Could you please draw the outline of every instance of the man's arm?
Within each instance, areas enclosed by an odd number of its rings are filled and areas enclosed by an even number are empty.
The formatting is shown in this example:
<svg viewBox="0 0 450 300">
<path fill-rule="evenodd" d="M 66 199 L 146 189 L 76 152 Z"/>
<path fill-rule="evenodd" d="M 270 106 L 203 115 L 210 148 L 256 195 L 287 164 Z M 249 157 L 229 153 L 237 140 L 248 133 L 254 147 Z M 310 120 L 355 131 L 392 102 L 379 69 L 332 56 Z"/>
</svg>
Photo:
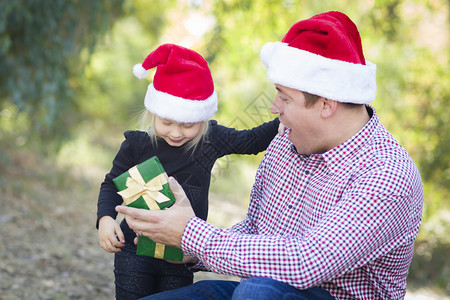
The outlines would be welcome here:
<svg viewBox="0 0 450 300">
<path fill-rule="evenodd" d="M 337 211 L 350 203 L 342 203 L 341 207 L 336 209 L 336 214 L 332 215 L 320 224 L 306 237 L 283 235 L 260 235 L 243 234 L 217 228 L 198 218 L 193 218 L 186 227 L 181 246 L 185 254 L 197 257 L 202 262 L 206 269 L 217 273 L 242 277 L 266 277 L 281 281 L 300 289 L 304 289 L 331 280 L 365 265 L 392 251 L 398 247 L 402 247 L 407 237 L 404 231 L 407 228 L 399 228 L 398 222 L 400 218 L 410 208 L 406 204 L 411 199 L 378 199 L 386 202 L 384 208 L 366 203 L 363 208 L 350 204 L 348 214 L 343 210 Z M 370 222 L 374 219 L 379 219 L 379 224 Z"/>
<path fill-rule="evenodd" d="M 331 280 L 362 266 L 392 251 L 406 242 L 412 242 L 417 233 L 414 229 L 409 237 L 407 232 L 417 225 L 410 213 L 415 199 L 386 193 L 383 198 L 353 193 L 348 193 L 313 230 L 301 236 L 276 234 L 271 235 L 249 234 L 220 229 L 194 216 L 188 200 L 181 188 L 172 178 L 169 182 L 177 200 L 174 206 L 162 211 L 149 211 L 120 206 L 117 207 L 117 211 L 126 215 L 126 220 L 132 229 L 158 242 L 182 248 L 185 255 L 197 257 L 207 269 L 218 273 L 243 277 L 267 277 L 284 282 L 297 288 L 304 289 Z M 370 177 L 365 180 L 374 181 Z"/>
</svg>

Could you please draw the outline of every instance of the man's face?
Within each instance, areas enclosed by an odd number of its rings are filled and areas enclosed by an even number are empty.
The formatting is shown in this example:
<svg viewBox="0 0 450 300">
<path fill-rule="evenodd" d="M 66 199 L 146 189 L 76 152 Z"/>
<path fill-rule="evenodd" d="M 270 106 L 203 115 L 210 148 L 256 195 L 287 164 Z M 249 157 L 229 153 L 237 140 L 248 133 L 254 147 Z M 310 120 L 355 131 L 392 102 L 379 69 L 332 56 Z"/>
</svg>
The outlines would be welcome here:
<svg viewBox="0 0 450 300">
<path fill-rule="evenodd" d="M 304 94 L 300 91 L 276 84 L 277 94 L 271 108 L 271 112 L 279 115 L 280 122 L 292 130 L 288 138 L 294 144 L 299 154 L 305 154 L 318 153 L 321 147 L 320 134 L 320 101 L 310 107 L 306 107 L 305 98 Z"/>
</svg>

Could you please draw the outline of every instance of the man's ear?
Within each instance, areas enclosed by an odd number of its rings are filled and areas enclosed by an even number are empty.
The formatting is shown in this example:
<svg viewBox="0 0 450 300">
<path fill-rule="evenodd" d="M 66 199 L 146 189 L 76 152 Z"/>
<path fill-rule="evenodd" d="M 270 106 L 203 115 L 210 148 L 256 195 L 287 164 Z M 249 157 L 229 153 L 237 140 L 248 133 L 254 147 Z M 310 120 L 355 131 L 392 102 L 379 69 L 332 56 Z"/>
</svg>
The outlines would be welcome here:
<svg viewBox="0 0 450 300">
<path fill-rule="evenodd" d="M 338 104 L 337 101 L 328 99 L 326 98 L 322 98 L 321 101 L 322 101 L 322 105 L 321 116 L 324 118 L 329 118 L 332 116 L 333 116 L 337 109 Z"/>
</svg>

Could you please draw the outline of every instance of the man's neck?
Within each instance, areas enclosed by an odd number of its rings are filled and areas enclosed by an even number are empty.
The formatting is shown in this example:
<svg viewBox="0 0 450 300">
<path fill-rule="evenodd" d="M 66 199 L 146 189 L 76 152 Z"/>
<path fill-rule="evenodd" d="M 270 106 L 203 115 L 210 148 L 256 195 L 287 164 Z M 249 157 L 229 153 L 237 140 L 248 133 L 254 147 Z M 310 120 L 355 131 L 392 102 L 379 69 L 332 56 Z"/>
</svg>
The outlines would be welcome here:
<svg viewBox="0 0 450 300">
<path fill-rule="evenodd" d="M 369 113 L 364 105 L 349 108 L 345 105 L 341 105 L 341 106 L 336 114 L 330 121 L 327 127 L 329 129 L 327 130 L 328 150 L 329 150 L 341 144 L 349 139 L 362 129 L 367 123 L 370 119 Z"/>
</svg>

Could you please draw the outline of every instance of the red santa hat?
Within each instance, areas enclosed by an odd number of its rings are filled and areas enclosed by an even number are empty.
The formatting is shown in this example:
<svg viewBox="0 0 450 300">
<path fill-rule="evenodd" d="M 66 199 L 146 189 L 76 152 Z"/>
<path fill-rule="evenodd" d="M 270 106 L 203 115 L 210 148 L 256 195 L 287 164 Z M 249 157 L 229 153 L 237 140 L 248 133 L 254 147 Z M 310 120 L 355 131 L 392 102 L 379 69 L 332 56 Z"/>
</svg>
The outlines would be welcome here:
<svg viewBox="0 0 450 300">
<path fill-rule="evenodd" d="M 332 11 L 313 16 L 309 19 L 301 21 L 293 25 L 284 37 L 281 42 L 266 43 L 261 50 L 261 58 L 268 71 L 268 78 L 274 83 L 324 97 L 336 101 L 361 104 L 372 102 L 375 98 L 376 92 L 376 65 L 364 59 L 360 35 L 355 24 L 343 13 Z"/>
<path fill-rule="evenodd" d="M 157 67 L 152 83 L 148 87 L 145 97 L 145 107 L 152 113 L 160 117 L 184 123 L 194 123 L 208 120 L 217 110 L 217 95 L 215 91 L 211 74 L 206 61 L 201 55 L 194 51 L 174 44 L 163 44 L 148 55 L 142 64 L 136 64 L 133 68 L 133 72 L 135 76 L 141 79 L 147 76 L 148 70 Z"/>
</svg>

